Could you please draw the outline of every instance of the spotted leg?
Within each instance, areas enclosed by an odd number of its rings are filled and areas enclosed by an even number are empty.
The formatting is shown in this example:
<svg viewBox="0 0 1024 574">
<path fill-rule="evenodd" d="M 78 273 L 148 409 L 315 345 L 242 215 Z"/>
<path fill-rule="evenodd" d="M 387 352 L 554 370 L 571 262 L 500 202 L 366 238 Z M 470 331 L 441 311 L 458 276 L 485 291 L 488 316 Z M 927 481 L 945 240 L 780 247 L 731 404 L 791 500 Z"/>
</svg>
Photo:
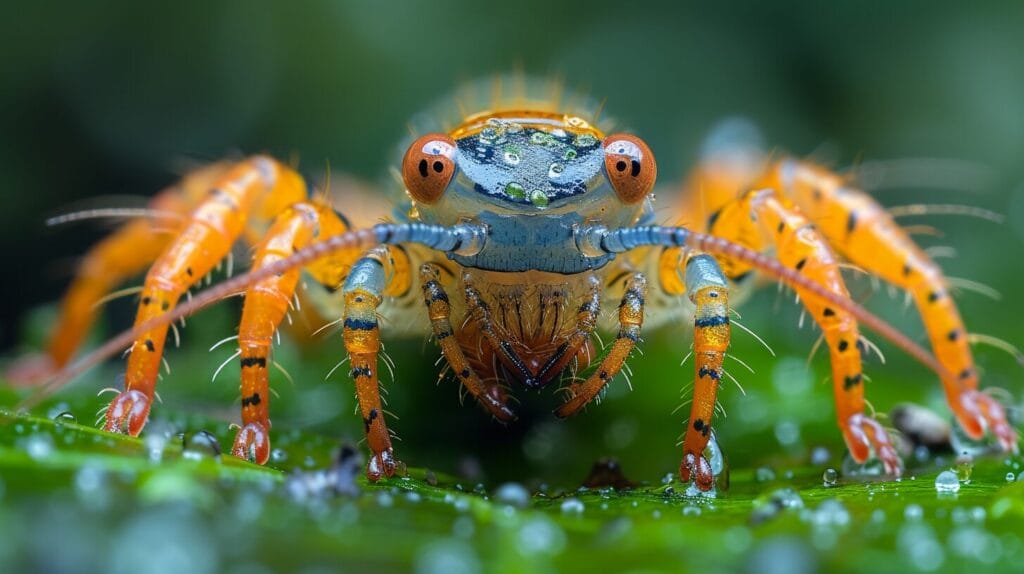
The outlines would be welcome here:
<svg viewBox="0 0 1024 574">
<path fill-rule="evenodd" d="M 404 292 L 410 286 L 396 284 L 396 262 L 393 255 L 401 251 L 382 246 L 372 249 L 356 262 L 344 284 L 343 293 L 345 303 L 343 329 L 343 340 L 351 362 L 350 376 L 354 381 L 357 398 L 371 455 L 367 465 L 366 473 L 371 482 L 394 475 L 399 463 L 394 456 L 390 435 L 385 422 L 379 388 L 378 365 L 378 356 L 381 346 L 377 309 L 381 303 L 383 295 L 395 292 Z M 407 260 L 401 264 L 408 266 Z"/>
<path fill-rule="evenodd" d="M 154 263 L 146 277 L 136 317 L 136 326 L 160 316 L 172 308 L 185 291 L 213 269 L 226 255 L 245 227 L 248 217 L 266 211 L 282 211 L 283 207 L 305 199 L 306 185 L 298 174 L 267 157 L 255 157 L 238 164 L 225 173 L 187 219 L 180 232 Z M 164 325 L 147 332 L 133 342 L 125 376 L 125 390 L 112 401 L 106 412 L 104 430 L 133 435 L 138 435 L 147 420 L 155 389 L 168 327 Z"/>
<path fill-rule="evenodd" d="M 291 304 L 300 274 L 298 267 L 251 285 L 246 291 L 238 338 L 241 373 L 241 410 L 242 426 L 237 433 L 231 453 L 238 457 L 259 464 L 265 464 L 270 454 L 269 383 L 268 371 L 272 339 Z M 312 241 L 334 236 L 347 231 L 347 224 L 328 206 L 319 202 L 302 202 L 292 206 L 277 218 L 258 247 L 251 267 L 257 269 L 286 258 Z M 337 287 L 359 253 L 342 252 L 329 258 L 313 262 L 307 268 L 314 278 L 330 287 Z"/>
<path fill-rule="evenodd" d="M 189 173 L 174 185 L 158 193 L 147 205 L 152 215 L 126 222 L 90 249 L 80 262 L 73 280 L 61 302 L 57 320 L 44 355 L 33 355 L 17 363 L 7 375 L 17 384 L 32 385 L 44 379 L 66 365 L 78 350 L 93 325 L 101 300 L 125 281 L 139 274 L 159 256 L 180 228 L 182 219 L 194 202 L 199 190 L 208 189 L 214 179 L 224 173 L 223 164 L 213 164 Z"/>
<path fill-rule="evenodd" d="M 427 263 L 420 267 L 420 277 L 424 300 L 430 319 L 432 332 L 446 360 L 459 381 L 484 409 L 499 420 L 510 421 L 516 418 L 514 413 L 507 405 L 507 394 L 500 385 L 484 383 L 471 366 L 458 342 L 450 320 L 451 308 L 448 296 L 440 282 L 437 270 L 433 264 Z"/>
<path fill-rule="evenodd" d="M 646 278 L 639 272 L 626 279 L 625 291 L 619 307 L 619 319 L 620 329 L 611 349 L 594 372 L 583 383 L 573 383 L 567 387 L 569 399 L 555 411 L 555 415 L 562 418 L 572 415 L 591 401 L 600 393 L 621 369 L 635 346 L 639 342 L 644 313 L 644 302 L 646 294 Z"/>
<path fill-rule="evenodd" d="M 837 261 L 826 240 L 799 210 L 771 189 L 748 192 L 738 200 L 722 209 L 711 226 L 711 233 L 733 239 L 759 251 L 773 245 L 779 260 L 783 265 L 794 269 L 836 294 L 850 298 Z M 829 347 L 838 423 L 853 459 L 864 463 L 873 449 L 889 474 L 900 475 L 902 464 L 887 433 L 879 423 L 865 414 L 861 350 L 862 346 L 857 322 L 848 312 L 830 306 L 806 290 L 796 289 L 803 305 L 819 326 Z M 730 261 L 730 271 L 741 275 L 750 270 L 744 266 Z"/>
<path fill-rule="evenodd" d="M 682 459 L 679 470 L 682 481 L 694 480 L 700 490 L 707 491 L 712 487 L 714 479 L 709 461 L 703 454 L 709 440 L 718 391 L 723 371 L 723 360 L 730 341 L 728 284 L 715 259 L 708 255 L 700 254 L 688 258 L 685 269 L 685 281 L 688 296 L 695 306 L 694 339 L 694 387 L 690 418 L 685 434 Z"/>
<path fill-rule="evenodd" d="M 893 284 L 909 290 L 920 313 L 936 356 L 949 374 L 942 380 L 948 403 L 967 434 L 980 439 L 988 429 L 1006 451 L 1017 449 L 1017 436 L 1007 420 L 1005 409 L 991 397 L 978 391 L 978 377 L 963 321 L 949 292 L 947 281 L 942 271 L 877 202 L 865 193 L 852 187 L 841 177 L 817 166 L 793 160 L 782 160 L 770 171 L 767 180 L 800 207 L 819 227 L 832 246 L 855 264 Z"/>
</svg>

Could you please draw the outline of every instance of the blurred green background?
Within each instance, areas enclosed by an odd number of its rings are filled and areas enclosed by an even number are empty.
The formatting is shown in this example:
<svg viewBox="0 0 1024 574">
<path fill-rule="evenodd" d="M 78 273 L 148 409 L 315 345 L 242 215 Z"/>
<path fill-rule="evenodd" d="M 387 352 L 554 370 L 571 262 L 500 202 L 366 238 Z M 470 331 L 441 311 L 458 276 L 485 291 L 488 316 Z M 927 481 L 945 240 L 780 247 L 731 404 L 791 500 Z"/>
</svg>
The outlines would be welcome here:
<svg viewBox="0 0 1024 574">
<path fill-rule="evenodd" d="M 77 257 L 106 231 L 100 224 L 45 228 L 45 217 L 73 209 L 76 202 L 106 195 L 146 195 L 170 183 L 183 163 L 263 150 L 287 159 L 296 155 L 313 174 L 324 166 L 373 181 L 383 176 L 408 119 L 466 80 L 519 68 L 532 75 L 560 74 L 568 84 L 607 100 L 606 112 L 647 140 L 658 156 L 663 185 L 683 177 L 711 125 L 738 114 L 761 125 L 770 144 L 842 167 L 863 161 L 923 158 L 946 160 L 878 196 L 885 204 L 964 203 L 1007 214 L 1005 225 L 948 217 L 927 219 L 945 232 L 922 243 L 955 246 L 959 257 L 942 261 L 951 275 L 985 282 L 1007 295 L 1000 303 L 966 292 L 959 298 L 970 330 L 1022 342 L 1019 318 L 1024 279 L 1018 258 L 1024 239 L 1024 5 L 1014 0 L 971 5 L 949 2 L 589 3 L 448 1 L 387 3 L 362 0 L 339 2 L 24 3 L 7 7 L 0 29 L 0 175 L 0 235 L 4 279 L 0 284 L 0 348 L 8 357 L 40 342 Z M 408 463 L 491 480 L 552 480 L 573 483 L 599 455 L 616 456 L 633 477 L 654 480 L 677 467 L 681 414 L 671 414 L 693 365 L 678 366 L 687 349 L 683 326 L 649 334 L 644 356 L 633 358 L 633 393 L 618 379 L 604 404 L 563 424 L 548 414 L 558 400 L 550 393 L 524 395 L 524 422 L 505 429 L 469 405 L 460 408 L 452 380 L 435 387 L 433 343 L 387 340 L 397 368 L 389 409 L 398 415 L 399 453 Z M 803 368 L 816 332 L 795 329 L 800 311 L 770 288 L 741 308 L 746 323 L 771 343 L 779 360 L 738 331 L 734 351 L 757 370 L 755 375 L 731 366 L 748 391 L 745 399 L 730 385 L 722 392 L 729 419 L 719 426 L 724 449 L 734 464 L 750 465 L 777 458 L 805 459 L 813 446 L 828 445 L 837 461 L 842 445 L 834 426 L 824 353 Z M 282 397 L 273 403 L 275 430 L 312 427 L 330 437 L 361 435 L 347 380 L 320 381 L 343 352 L 336 334 L 303 349 L 287 341 L 277 354 L 298 384 L 275 383 Z M 189 323 L 184 349 L 168 354 L 173 371 L 160 388 L 167 412 L 200 411 L 230 420 L 235 414 L 237 366 L 229 365 L 212 386 L 208 377 L 230 351 L 206 352 L 211 343 L 231 334 L 238 307 L 231 302 Z M 880 412 L 907 398 L 944 410 L 938 386 L 925 371 L 882 343 L 890 362 L 869 364 L 869 396 Z M 976 353 L 987 383 L 1020 394 L 1022 369 L 999 351 L 982 348 Z M 868 304 L 924 342 L 918 318 L 882 290 Z M 128 325 L 132 312 L 126 300 L 112 304 L 97 338 Z M 83 397 L 111 383 L 120 367 L 112 365 L 84 378 L 76 387 Z M 853 280 L 855 295 L 867 297 L 870 284 Z"/>
</svg>

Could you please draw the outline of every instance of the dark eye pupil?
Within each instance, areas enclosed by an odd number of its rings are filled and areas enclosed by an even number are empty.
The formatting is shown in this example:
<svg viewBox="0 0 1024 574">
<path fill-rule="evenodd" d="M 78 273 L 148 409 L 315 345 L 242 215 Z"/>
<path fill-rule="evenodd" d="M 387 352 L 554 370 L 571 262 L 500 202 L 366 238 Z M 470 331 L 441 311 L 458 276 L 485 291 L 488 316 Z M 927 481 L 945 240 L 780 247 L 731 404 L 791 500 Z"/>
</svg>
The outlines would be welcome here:
<svg viewBox="0 0 1024 574">
<path fill-rule="evenodd" d="M 440 173 L 444 170 L 444 166 L 442 162 L 440 161 L 435 161 L 433 164 L 433 168 L 435 172 Z"/>
<path fill-rule="evenodd" d="M 640 162 L 634 159 L 633 161 L 632 159 L 631 174 L 633 177 L 637 177 L 640 173 L 641 169 L 641 165 Z"/>
<path fill-rule="evenodd" d="M 620 160 L 616 163 L 616 167 L 617 171 L 621 172 L 625 171 L 625 170 L 627 166 L 626 162 L 622 160 Z"/>
<path fill-rule="evenodd" d="M 425 179 L 428 175 L 428 163 L 426 159 L 421 159 L 418 165 L 419 172 Z"/>
</svg>

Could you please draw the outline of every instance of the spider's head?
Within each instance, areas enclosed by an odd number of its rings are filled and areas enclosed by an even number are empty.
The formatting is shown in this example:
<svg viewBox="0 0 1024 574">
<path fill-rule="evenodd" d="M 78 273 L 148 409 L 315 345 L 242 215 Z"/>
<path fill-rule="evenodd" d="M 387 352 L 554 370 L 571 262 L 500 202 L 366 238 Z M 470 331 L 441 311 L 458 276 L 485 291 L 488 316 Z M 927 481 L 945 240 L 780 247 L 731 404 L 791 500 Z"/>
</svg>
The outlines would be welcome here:
<svg viewBox="0 0 1024 574">
<path fill-rule="evenodd" d="M 572 212 L 589 219 L 601 219 L 608 225 L 625 225 L 634 219 L 654 185 L 656 166 L 653 154 L 643 141 L 633 135 L 615 134 L 606 137 L 581 118 L 533 112 L 505 112 L 472 118 L 450 134 L 427 134 L 411 144 L 403 159 L 402 174 L 407 190 L 425 222 L 449 224 L 487 212 L 511 217 L 556 215 Z"/>
</svg>

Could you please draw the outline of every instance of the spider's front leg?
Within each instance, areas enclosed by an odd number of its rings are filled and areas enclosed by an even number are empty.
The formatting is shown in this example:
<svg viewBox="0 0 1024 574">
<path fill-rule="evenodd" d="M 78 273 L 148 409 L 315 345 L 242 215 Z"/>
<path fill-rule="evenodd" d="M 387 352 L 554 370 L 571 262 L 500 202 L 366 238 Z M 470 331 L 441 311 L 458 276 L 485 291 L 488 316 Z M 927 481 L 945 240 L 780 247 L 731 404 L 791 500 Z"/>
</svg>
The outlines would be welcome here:
<svg viewBox="0 0 1024 574">
<path fill-rule="evenodd" d="M 647 281 L 643 274 L 635 273 L 626 280 L 624 293 L 619 308 L 619 319 L 620 329 L 611 349 L 594 372 L 583 383 L 572 383 L 566 389 L 570 398 L 555 411 L 555 415 L 562 418 L 572 415 L 591 401 L 600 393 L 622 368 L 635 346 L 640 340 L 640 333 L 644 317 L 644 303 L 646 296 Z"/>
<path fill-rule="evenodd" d="M 365 471 L 371 482 L 394 475 L 399 463 L 394 456 L 390 435 L 385 422 L 379 388 L 378 357 L 381 346 L 377 310 L 385 294 L 404 294 L 410 285 L 408 269 L 410 262 L 401 250 L 383 246 L 372 249 L 356 262 L 346 280 L 343 290 L 345 304 L 343 328 L 343 341 L 351 363 L 350 376 L 355 384 L 357 397 L 371 454 Z"/>
<path fill-rule="evenodd" d="M 212 189 L 191 214 L 176 237 L 157 259 L 147 274 L 140 298 L 135 324 L 140 325 L 167 313 L 187 290 L 213 269 L 227 254 L 252 215 L 268 216 L 283 211 L 285 207 L 303 200 L 306 194 L 306 184 L 298 174 L 268 157 L 257 156 L 236 165 L 219 178 Z M 168 328 L 164 325 L 147 332 L 135 340 L 131 348 L 125 375 L 125 390 L 112 401 L 106 411 L 104 430 L 137 436 L 146 423 L 154 394 Z"/>
<path fill-rule="evenodd" d="M 717 393 L 723 372 L 723 361 L 730 342 L 730 332 L 728 286 L 726 279 L 714 258 L 708 255 L 700 254 L 689 257 L 686 263 L 685 279 L 687 295 L 695 306 L 694 335 L 694 388 L 690 417 L 685 434 L 682 459 L 679 470 L 681 480 L 688 482 L 692 477 L 700 490 L 707 491 L 713 486 L 714 476 L 709 462 L 703 454 L 709 440 L 717 397 Z"/>
</svg>

